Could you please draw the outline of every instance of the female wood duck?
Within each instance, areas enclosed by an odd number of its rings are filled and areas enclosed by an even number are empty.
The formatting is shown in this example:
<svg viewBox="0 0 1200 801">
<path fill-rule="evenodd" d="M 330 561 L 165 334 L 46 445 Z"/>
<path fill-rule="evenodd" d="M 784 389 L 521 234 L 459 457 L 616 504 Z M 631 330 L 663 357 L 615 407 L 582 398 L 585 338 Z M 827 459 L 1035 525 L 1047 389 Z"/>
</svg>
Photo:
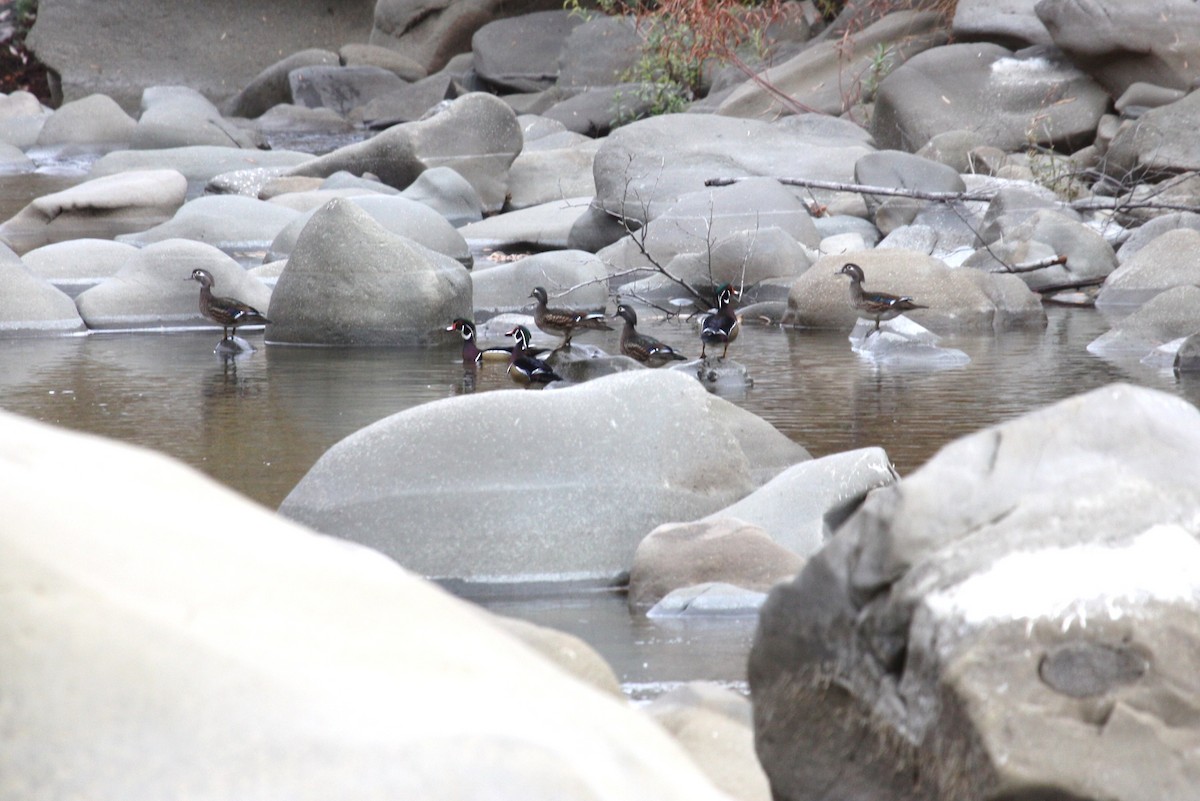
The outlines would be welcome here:
<svg viewBox="0 0 1200 801">
<path fill-rule="evenodd" d="M 216 280 L 207 270 L 196 268 L 188 279 L 199 282 L 201 287 L 199 303 L 200 313 L 223 327 L 224 335 L 223 342 L 231 339 L 238 326 L 270 323 L 271 321 L 256 309 L 233 298 L 216 296 L 211 292 Z"/>
<path fill-rule="evenodd" d="M 510 361 L 513 349 L 509 347 L 491 347 L 482 349 L 477 346 L 476 339 L 476 329 L 474 323 L 462 318 L 457 318 L 444 331 L 458 331 L 463 341 L 462 352 L 462 360 L 464 364 L 481 364 L 486 361 L 493 362 L 506 362 Z M 537 354 L 531 351 L 532 356 Z"/>
<path fill-rule="evenodd" d="M 894 295 L 880 292 L 868 292 L 863 289 L 864 273 L 859 265 L 847 262 L 838 273 L 847 275 L 851 278 L 850 295 L 852 305 L 865 316 L 874 319 L 875 327 L 868 335 L 879 332 L 881 321 L 890 320 L 908 311 L 929 307 L 915 303 L 911 297 Z"/>
<path fill-rule="evenodd" d="M 636 310 L 624 304 L 619 304 L 615 316 L 622 318 L 626 321 L 620 338 L 620 351 L 625 355 L 653 367 L 659 367 L 673 360 L 687 360 L 685 356 L 676 352 L 669 346 L 650 336 L 638 333 L 635 329 L 637 322 Z"/>
<path fill-rule="evenodd" d="M 545 332 L 563 336 L 564 340 L 560 348 L 569 348 L 572 336 L 576 329 L 605 330 L 612 330 L 605 320 L 603 312 L 591 312 L 547 307 L 548 297 L 545 288 L 539 286 L 534 288 L 529 297 L 535 298 L 536 304 L 534 315 L 536 325 Z"/>
<path fill-rule="evenodd" d="M 546 362 L 530 354 L 528 347 L 531 337 L 527 328 L 517 325 L 505 335 L 514 337 L 514 344 L 508 367 L 509 376 L 517 383 L 527 387 L 531 385 L 544 385 L 554 381 L 563 380 Z"/>
<path fill-rule="evenodd" d="M 730 343 L 737 339 L 740 332 L 740 321 L 736 313 L 736 304 L 739 293 L 730 283 L 722 283 L 716 289 L 717 311 L 704 319 L 701 332 L 702 346 L 701 360 L 705 358 L 706 345 L 712 343 L 722 343 L 724 347 L 721 359 L 725 358 Z"/>
</svg>

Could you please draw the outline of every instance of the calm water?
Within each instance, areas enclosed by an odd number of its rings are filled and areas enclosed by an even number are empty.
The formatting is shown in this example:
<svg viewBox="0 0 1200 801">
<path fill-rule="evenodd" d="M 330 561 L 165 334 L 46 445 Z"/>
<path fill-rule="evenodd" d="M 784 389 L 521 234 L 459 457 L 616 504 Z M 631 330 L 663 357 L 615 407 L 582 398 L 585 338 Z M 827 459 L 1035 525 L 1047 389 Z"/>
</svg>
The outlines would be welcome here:
<svg viewBox="0 0 1200 801">
<path fill-rule="evenodd" d="M 0 408 L 59 425 L 165 451 L 273 509 L 328 447 L 359 428 L 406 408 L 469 391 L 518 391 L 499 367 L 487 365 L 472 386 L 465 381 L 456 343 L 434 348 L 300 348 L 263 345 L 261 333 L 246 336 L 260 349 L 232 362 L 212 353 L 220 334 L 209 331 L 95 334 L 81 337 L 0 341 Z M 973 359 L 966 367 L 935 372 L 880 369 L 852 353 L 845 332 L 813 332 L 748 326 L 729 354 L 749 368 L 755 385 L 733 401 L 761 416 L 817 456 L 869 445 L 883 446 L 902 473 L 912 472 L 943 444 L 959 436 L 1082 391 L 1120 380 L 1161 388 L 1196 402 L 1200 387 L 1179 383 L 1169 371 L 1109 362 L 1087 354 L 1085 345 L 1110 325 L 1094 310 L 1051 307 L 1046 330 L 944 339 L 942 344 L 966 351 Z M 489 599 L 485 604 L 494 610 L 570 631 L 589 641 L 613 663 L 631 695 L 650 694 L 673 682 L 700 678 L 740 683 L 744 677 L 744 659 L 753 631 L 753 619 L 700 622 L 654 622 L 630 617 L 620 594 L 599 592 L 580 596 Z M 645 313 L 642 328 L 695 356 L 698 350 L 694 329 L 683 323 L 655 323 Z M 586 334 L 578 340 L 615 348 L 615 334 Z"/>
</svg>

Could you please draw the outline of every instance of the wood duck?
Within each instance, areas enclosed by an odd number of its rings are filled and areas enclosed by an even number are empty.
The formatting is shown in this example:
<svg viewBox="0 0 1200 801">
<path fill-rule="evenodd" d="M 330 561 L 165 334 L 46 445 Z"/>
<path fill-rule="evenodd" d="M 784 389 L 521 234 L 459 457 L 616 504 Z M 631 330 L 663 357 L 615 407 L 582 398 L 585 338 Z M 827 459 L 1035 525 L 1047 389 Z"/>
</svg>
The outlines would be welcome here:
<svg viewBox="0 0 1200 801">
<path fill-rule="evenodd" d="M 199 309 L 203 315 L 222 326 L 224 333 L 223 342 L 231 339 L 238 326 L 270 323 L 271 321 L 256 309 L 234 298 L 215 296 L 211 291 L 216 282 L 210 272 L 199 268 L 193 270 L 189 279 L 200 283 Z"/>
<path fill-rule="evenodd" d="M 847 275 L 851 278 L 850 289 L 851 304 L 866 317 L 874 319 L 875 327 L 868 335 L 879 332 L 881 321 L 893 319 L 908 311 L 929 307 L 915 303 L 911 297 L 894 295 L 880 292 L 871 292 L 863 290 L 864 272 L 858 264 L 846 263 L 837 274 Z"/>
<path fill-rule="evenodd" d="M 591 312 L 547 307 L 548 297 L 545 288 L 539 286 L 534 288 L 529 297 L 535 298 L 536 304 L 534 315 L 536 325 L 545 332 L 563 336 L 564 340 L 560 348 L 569 348 L 572 336 L 576 329 L 603 330 L 612 330 L 605 320 L 603 312 Z"/>
<path fill-rule="evenodd" d="M 478 348 L 476 341 L 476 329 L 474 323 L 462 318 L 457 318 L 444 331 L 458 331 L 463 341 L 462 352 L 462 360 L 464 364 L 481 364 L 486 361 L 491 362 L 506 362 L 510 361 L 513 349 L 509 347 L 500 347 Z M 535 356 L 541 351 L 530 350 L 529 354 Z"/>
<path fill-rule="evenodd" d="M 637 317 L 635 309 L 620 303 L 614 316 L 623 318 L 625 322 L 620 339 L 620 351 L 625 355 L 653 367 L 659 367 L 673 360 L 687 360 L 685 356 L 674 351 L 671 347 L 652 337 L 636 332 Z"/>
<path fill-rule="evenodd" d="M 736 304 L 739 293 L 730 283 L 722 283 L 716 289 L 717 311 L 704 319 L 701 331 L 702 348 L 701 359 L 705 358 L 707 344 L 722 343 L 724 347 L 721 359 L 725 358 L 730 343 L 737 339 L 740 332 L 740 321 L 736 313 Z"/>
<path fill-rule="evenodd" d="M 517 383 L 527 387 L 531 385 L 544 385 L 554 381 L 563 380 L 546 362 L 530 354 L 528 347 L 531 337 L 527 328 L 518 325 L 505 335 L 514 337 L 514 344 L 507 369 L 510 377 Z"/>
</svg>

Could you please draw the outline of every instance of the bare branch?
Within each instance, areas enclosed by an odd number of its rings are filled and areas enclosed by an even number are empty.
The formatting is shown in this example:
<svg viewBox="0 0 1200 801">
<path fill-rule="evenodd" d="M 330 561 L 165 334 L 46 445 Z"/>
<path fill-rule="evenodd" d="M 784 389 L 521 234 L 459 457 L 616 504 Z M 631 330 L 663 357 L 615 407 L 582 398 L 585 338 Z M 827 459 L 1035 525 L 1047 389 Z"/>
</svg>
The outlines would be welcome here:
<svg viewBox="0 0 1200 801">
<path fill-rule="evenodd" d="M 1060 264 L 1065 265 L 1067 262 L 1067 255 L 1055 255 L 1034 261 L 1016 265 L 1011 265 L 1004 264 L 1005 269 L 1003 272 L 1014 273 L 1022 273 L 1031 272 Z M 1003 271 L 989 271 L 992 272 L 1001 272 Z"/>
</svg>

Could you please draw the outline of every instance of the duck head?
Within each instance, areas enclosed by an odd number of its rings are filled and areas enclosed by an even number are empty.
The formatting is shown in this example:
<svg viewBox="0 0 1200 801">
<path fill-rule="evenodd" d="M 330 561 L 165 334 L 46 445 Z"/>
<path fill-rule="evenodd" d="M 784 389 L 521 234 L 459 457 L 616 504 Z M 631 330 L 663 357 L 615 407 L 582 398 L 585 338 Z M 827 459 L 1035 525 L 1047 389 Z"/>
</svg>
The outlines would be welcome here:
<svg viewBox="0 0 1200 801">
<path fill-rule="evenodd" d="M 860 266 L 854 263 L 846 263 L 837 274 L 850 276 L 853 281 L 862 282 L 864 279 L 864 273 Z"/>
<path fill-rule="evenodd" d="M 475 338 L 475 327 L 472 322 L 462 318 L 457 318 L 444 330 L 449 331 L 458 331 L 464 341 L 469 341 Z"/>
<path fill-rule="evenodd" d="M 199 282 L 202 287 L 212 288 L 216 283 L 210 272 L 200 268 L 195 268 L 186 280 L 193 280 Z"/>
<path fill-rule="evenodd" d="M 625 320 L 632 325 L 637 325 L 637 315 L 634 309 L 624 304 L 618 304 L 614 317 L 619 317 Z"/>
</svg>

